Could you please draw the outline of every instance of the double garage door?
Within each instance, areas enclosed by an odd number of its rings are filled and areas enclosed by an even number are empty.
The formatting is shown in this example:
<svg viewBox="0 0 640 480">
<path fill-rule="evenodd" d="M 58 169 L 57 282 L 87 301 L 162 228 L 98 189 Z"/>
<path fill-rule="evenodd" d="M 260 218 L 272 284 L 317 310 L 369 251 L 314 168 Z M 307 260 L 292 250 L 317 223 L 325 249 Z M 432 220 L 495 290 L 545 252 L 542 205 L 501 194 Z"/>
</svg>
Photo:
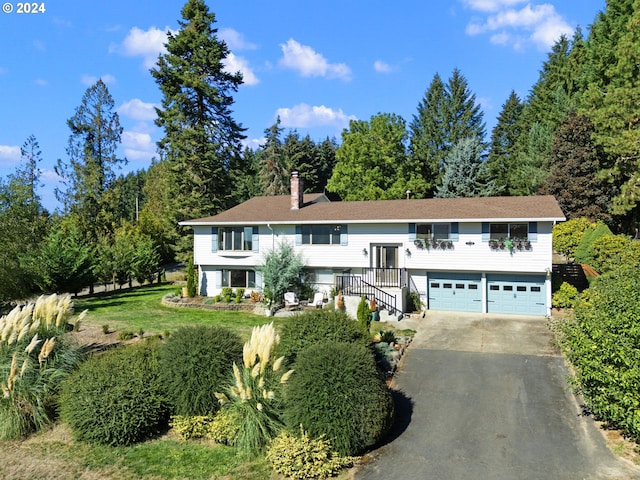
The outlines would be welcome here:
<svg viewBox="0 0 640 480">
<path fill-rule="evenodd" d="M 483 312 L 483 302 L 486 298 L 486 312 L 491 313 L 499 313 L 533 315 L 543 315 L 547 314 L 546 301 L 545 276 L 523 275 L 487 274 L 484 287 L 481 274 L 461 273 L 430 273 L 428 279 L 428 287 L 429 309 L 440 310 Z"/>
</svg>

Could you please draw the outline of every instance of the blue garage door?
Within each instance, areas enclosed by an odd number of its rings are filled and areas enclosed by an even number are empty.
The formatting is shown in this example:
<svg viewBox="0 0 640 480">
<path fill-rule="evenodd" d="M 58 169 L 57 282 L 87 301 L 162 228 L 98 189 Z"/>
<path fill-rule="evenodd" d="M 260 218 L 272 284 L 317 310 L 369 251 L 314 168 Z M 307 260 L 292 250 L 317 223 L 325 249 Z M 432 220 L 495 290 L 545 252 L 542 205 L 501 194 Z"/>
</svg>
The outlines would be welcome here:
<svg viewBox="0 0 640 480">
<path fill-rule="evenodd" d="M 482 302 L 481 279 L 480 274 L 462 273 L 430 273 L 428 276 L 428 292 L 429 304 L 428 308 L 434 310 L 444 310 L 478 312 L 482 312 Z"/>
<path fill-rule="evenodd" d="M 500 313 L 534 315 L 547 315 L 546 300 L 545 276 L 525 275 L 487 275 L 487 311 L 490 313 Z"/>
</svg>

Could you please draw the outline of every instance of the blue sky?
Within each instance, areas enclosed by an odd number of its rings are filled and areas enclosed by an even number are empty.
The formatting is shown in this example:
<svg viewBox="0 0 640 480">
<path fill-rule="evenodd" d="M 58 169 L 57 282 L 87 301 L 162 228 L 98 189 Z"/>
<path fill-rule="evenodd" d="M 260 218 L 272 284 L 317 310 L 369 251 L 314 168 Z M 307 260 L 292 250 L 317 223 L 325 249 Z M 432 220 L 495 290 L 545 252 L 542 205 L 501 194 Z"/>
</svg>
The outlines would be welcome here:
<svg viewBox="0 0 640 480">
<path fill-rule="evenodd" d="M 556 0 L 552 1 L 494 0 L 395 0 L 326 0 L 311 2 L 296 0 L 230 0 L 207 3 L 216 16 L 219 37 L 226 41 L 232 53 L 226 68 L 243 72 L 245 81 L 235 96 L 234 119 L 247 129 L 247 145 L 258 146 L 266 130 L 280 114 L 282 126 L 319 141 L 328 136 L 338 138 L 350 119 L 366 120 L 378 113 L 396 113 L 409 123 L 436 72 L 446 81 L 455 67 L 461 71 L 483 109 L 488 136 L 511 89 L 524 99 L 535 82 L 552 43 L 562 34 L 571 35 L 578 25 L 586 33 L 599 11 L 605 9 L 605 0 Z M 124 130 L 120 155 L 129 161 L 123 172 L 146 168 L 155 154 L 155 143 L 163 134 L 154 124 L 154 105 L 159 105 L 162 96 L 148 71 L 163 48 L 167 31 L 177 29 L 184 0 L 109 0 L 54 0 L 37 3 L 45 12 L 17 14 L 18 2 L 3 3 L 0 19 L 0 177 L 12 172 L 20 160 L 20 147 L 29 135 L 35 134 L 43 153 L 41 198 L 49 210 L 56 207 L 52 191 L 57 181 L 53 168 L 58 158 L 64 159 L 69 132 L 66 122 L 75 112 L 86 89 L 102 77 L 113 97 Z"/>
</svg>

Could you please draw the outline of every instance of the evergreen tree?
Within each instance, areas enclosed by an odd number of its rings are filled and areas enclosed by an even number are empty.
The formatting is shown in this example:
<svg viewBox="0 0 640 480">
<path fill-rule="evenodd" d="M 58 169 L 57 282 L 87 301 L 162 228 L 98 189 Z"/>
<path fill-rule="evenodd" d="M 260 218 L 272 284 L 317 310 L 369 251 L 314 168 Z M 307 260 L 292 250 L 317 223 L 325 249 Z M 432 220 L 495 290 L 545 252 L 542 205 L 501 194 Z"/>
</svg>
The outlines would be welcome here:
<svg viewBox="0 0 640 480">
<path fill-rule="evenodd" d="M 594 129 L 590 121 L 583 115 L 571 115 L 557 129 L 553 144 L 554 166 L 547 182 L 541 190 L 541 193 L 555 195 L 567 219 L 586 217 L 592 221 L 599 220 L 609 220 L 608 207 L 609 197 L 605 182 L 598 177 L 602 152 L 594 143 L 592 137 Z"/>
<path fill-rule="evenodd" d="M 427 197 L 432 196 L 439 181 L 439 172 L 440 166 L 446 155 L 446 128 L 448 120 L 447 111 L 447 97 L 444 84 L 437 72 L 433 78 L 424 97 L 418 105 L 417 113 L 410 124 L 410 158 L 412 173 L 415 177 L 423 179 L 424 185 L 422 195 L 416 189 L 415 194 L 419 197 Z"/>
<path fill-rule="evenodd" d="M 524 107 L 524 105 L 513 90 L 503 106 L 491 135 L 490 150 L 487 162 L 490 177 L 495 180 L 496 184 L 501 188 L 502 192 L 507 193 L 511 190 L 511 185 L 509 185 L 509 172 L 513 167 L 517 156 L 516 153 L 517 140 L 521 134 L 522 124 L 521 118 Z"/>
<path fill-rule="evenodd" d="M 243 128 L 232 119 L 233 96 L 242 82 L 242 76 L 239 72 L 234 74 L 224 71 L 224 61 L 230 53 L 226 43 L 217 37 L 216 19 L 203 0 L 188 0 L 181 12 L 183 20 L 179 21 L 179 31 L 174 34 L 169 31 L 166 45 L 167 53 L 160 55 L 155 68 L 150 70 L 163 95 L 161 108 L 157 109 L 156 124 L 164 129 L 164 136 L 158 144 L 162 158 L 169 162 L 172 175 L 178 220 L 212 215 L 228 207 L 231 202 L 233 189 L 231 182 L 230 168 L 240 151 L 240 140 L 244 139 Z M 178 249 L 185 255 L 191 248 L 190 237 L 184 229 L 185 234 Z"/>
<path fill-rule="evenodd" d="M 404 120 L 400 117 L 392 114 L 378 114 L 369 121 L 355 120 L 350 121 L 349 129 L 342 132 L 342 143 L 336 152 L 337 162 L 326 189 L 337 194 L 346 201 L 404 198 L 406 190 L 410 187 L 406 180 L 408 165 L 405 145 L 407 134 Z"/>
<path fill-rule="evenodd" d="M 620 192 L 612 201 L 612 213 L 619 215 L 630 215 L 634 224 L 640 217 L 640 210 L 637 205 L 640 200 L 640 156 L 638 148 L 640 144 L 640 118 L 638 114 L 638 106 L 640 102 L 640 22 L 640 0 L 634 1 L 609 1 L 607 7 L 607 12 L 601 16 L 602 25 L 594 26 L 594 35 L 590 40 L 590 47 L 594 56 L 603 56 L 598 60 L 610 62 L 604 65 L 599 65 L 600 78 L 594 79 L 594 83 L 590 84 L 584 96 L 585 111 L 594 125 L 596 142 L 603 147 L 607 155 L 606 168 L 606 175 L 613 179 Z M 605 32 L 611 36 L 608 40 L 599 37 Z M 610 47 L 610 51 L 604 51 L 605 47 Z"/>
<path fill-rule="evenodd" d="M 283 130 L 280 126 L 280 118 L 278 117 L 275 123 L 264 131 L 266 140 L 259 152 L 260 170 L 260 177 L 264 195 L 284 195 L 289 194 L 289 190 L 290 164 L 286 156 L 281 138 Z"/>
<path fill-rule="evenodd" d="M 21 159 L 23 166 L 17 169 L 14 178 L 18 179 L 23 183 L 27 190 L 27 195 L 29 204 L 36 209 L 33 212 L 36 216 L 39 212 L 40 198 L 36 190 L 41 186 L 40 181 L 41 171 L 39 165 L 42 160 L 42 154 L 37 140 L 34 135 L 30 135 L 26 140 L 21 148 Z"/>
<path fill-rule="evenodd" d="M 57 189 L 56 196 L 63 204 L 67 213 L 72 213 L 79 224 L 80 232 L 90 242 L 96 242 L 101 233 L 110 230 L 110 225 L 113 215 L 105 201 L 105 194 L 112 185 L 115 178 L 114 169 L 126 163 L 126 159 L 117 159 L 116 150 L 120 142 L 122 131 L 113 99 L 103 81 L 99 79 L 96 84 L 88 88 L 83 96 L 81 104 L 67 123 L 71 131 L 67 148 L 68 162 L 58 161 L 55 171 L 62 179 L 65 190 Z"/>
<path fill-rule="evenodd" d="M 455 145 L 444 162 L 444 173 L 442 183 L 438 188 L 436 196 L 440 198 L 453 197 L 468 197 L 491 196 L 495 195 L 500 191 L 496 188 L 495 181 L 488 179 L 487 164 L 482 158 L 483 146 L 478 137 L 471 137 L 461 140 Z"/>
<path fill-rule="evenodd" d="M 486 133 L 482 110 L 473 93 L 469 90 L 467 81 L 458 69 L 454 70 L 446 85 L 442 81 L 438 74 L 435 75 L 423 99 L 418 106 L 418 114 L 414 117 L 410 126 L 411 134 L 410 144 L 411 176 L 412 191 L 416 197 L 431 196 L 441 182 L 443 162 L 453 147 L 460 141 L 467 138 L 477 138 L 482 144 Z"/>
<path fill-rule="evenodd" d="M 508 193 L 515 196 L 520 195 L 528 196 L 537 194 L 546 181 L 552 164 L 551 151 L 553 136 L 550 126 L 535 122 L 528 131 L 521 136 L 524 147 L 518 152 L 515 160 L 511 165 L 509 172 L 507 183 L 510 189 Z"/>
<path fill-rule="evenodd" d="M 317 146 L 317 184 L 310 186 L 310 191 L 323 192 L 326 188 L 328 181 L 332 174 L 337 161 L 336 156 L 336 151 L 338 147 L 335 138 L 327 138 Z"/>
</svg>

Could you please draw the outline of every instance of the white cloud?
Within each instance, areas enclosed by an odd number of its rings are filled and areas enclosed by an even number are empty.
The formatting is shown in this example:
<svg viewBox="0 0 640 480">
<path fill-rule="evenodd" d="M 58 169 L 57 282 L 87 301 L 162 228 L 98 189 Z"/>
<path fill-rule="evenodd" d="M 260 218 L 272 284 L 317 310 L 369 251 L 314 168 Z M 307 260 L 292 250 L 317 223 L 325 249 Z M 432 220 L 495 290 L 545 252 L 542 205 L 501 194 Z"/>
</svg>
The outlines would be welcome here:
<svg viewBox="0 0 640 480">
<path fill-rule="evenodd" d="M 141 132 L 129 131 L 124 131 L 121 138 L 124 151 L 126 158 L 130 160 L 151 160 L 155 153 L 155 145 L 150 134 Z"/>
<path fill-rule="evenodd" d="M 341 128 L 348 126 L 349 121 L 357 118 L 352 115 L 346 115 L 341 109 L 335 110 L 323 105 L 319 106 L 312 106 L 302 103 L 290 108 L 279 108 L 275 115 L 280 116 L 282 127 L 299 128 L 305 128 L 321 126 L 333 126 Z"/>
<path fill-rule="evenodd" d="M 266 140 L 265 136 L 260 138 L 250 139 L 245 139 L 240 142 L 244 146 L 242 147 L 247 147 L 253 150 L 257 150 L 260 147 L 265 144 Z"/>
<path fill-rule="evenodd" d="M 233 74 L 239 71 L 243 76 L 243 81 L 245 85 L 255 85 L 259 83 L 259 80 L 249 65 L 248 61 L 242 57 L 237 56 L 230 52 L 226 58 L 227 59 L 223 59 L 224 68 L 226 72 Z"/>
<path fill-rule="evenodd" d="M 109 49 L 110 53 L 116 52 L 126 56 L 134 57 L 139 56 L 144 57 L 144 68 L 150 68 L 154 66 L 159 54 L 166 52 L 165 44 L 167 41 L 167 32 L 171 31 L 168 26 L 163 30 L 152 26 L 147 31 L 133 26 L 121 44 L 117 45 L 111 45 Z"/>
<path fill-rule="evenodd" d="M 141 120 L 148 121 L 155 120 L 156 117 L 155 104 L 141 101 L 140 99 L 135 98 L 123 103 L 123 104 L 118 107 L 117 112 L 121 115 L 137 120 Z"/>
<path fill-rule="evenodd" d="M 0 167 L 5 166 L 3 167 L 11 166 L 20 161 L 21 155 L 20 147 L 18 146 L 0 145 Z"/>
<path fill-rule="evenodd" d="M 92 86 L 100 79 L 107 85 L 116 83 L 116 79 L 113 75 L 107 74 L 100 76 L 102 77 L 97 77 L 90 75 L 81 75 L 81 83 L 87 86 Z"/>
<path fill-rule="evenodd" d="M 379 73 L 388 73 L 394 70 L 393 69 L 389 64 L 388 64 L 382 61 L 378 60 L 377 59 L 374 63 L 374 70 Z"/>
<path fill-rule="evenodd" d="M 53 183 L 57 183 L 61 181 L 62 179 L 55 171 L 46 169 L 41 171 L 40 180 L 41 178 L 42 183 L 49 185 Z"/>
<path fill-rule="evenodd" d="M 233 29 L 228 28 L 218 30 L 218 37 L 226 43 L 230 50 L 254 50 L 258 47 L 254 44 L 245 40 L 242 34 Z"/>
<path fill-rule="evenodd" d="M 351 72 L 348 66 L 343 63 L 337 63 L 331 64 L 320 54 L 315 51 L 310 47 L 299 43 L 293 39 L 289 39 L 286 44 L 281 44 L 283 56 L 278 62 L 283 67 L 298 71 L 304 77 L 317 77 L 338 78 L 347 81 L 351 79 Z"/>
<path fill-rule="evenodd" d="M 471 9 L 486 12 L 497 11 L 505 7 L 507 7 L 521 3 L 523 3 L 527 0 L 463 0 L 463 3 Z"/>
<path fill-rule="evenodd" d="M 520 9 L 500 9 L 482 21 L 468 23 L 466 33 L 470 35 L 491 34 L 490 39 L 492 43 L 500 45 L 510 45 L 517 50 L 522 48 L 528 44 L 535 44 L 541 49 L 548 49 L 562 35 L 572 35 L 573 29 L 561 15 L 557 13 L 554 6 L 550 4 L 544 4 L 534 5 L 528 4 Z M 491 4 L 495 7 L 500 8 L 508 4 L 510 0 L 494 1 L 475 0 L 466 2 L 470 4 L 481 4 L 487 8 Z"/>
</svg>

